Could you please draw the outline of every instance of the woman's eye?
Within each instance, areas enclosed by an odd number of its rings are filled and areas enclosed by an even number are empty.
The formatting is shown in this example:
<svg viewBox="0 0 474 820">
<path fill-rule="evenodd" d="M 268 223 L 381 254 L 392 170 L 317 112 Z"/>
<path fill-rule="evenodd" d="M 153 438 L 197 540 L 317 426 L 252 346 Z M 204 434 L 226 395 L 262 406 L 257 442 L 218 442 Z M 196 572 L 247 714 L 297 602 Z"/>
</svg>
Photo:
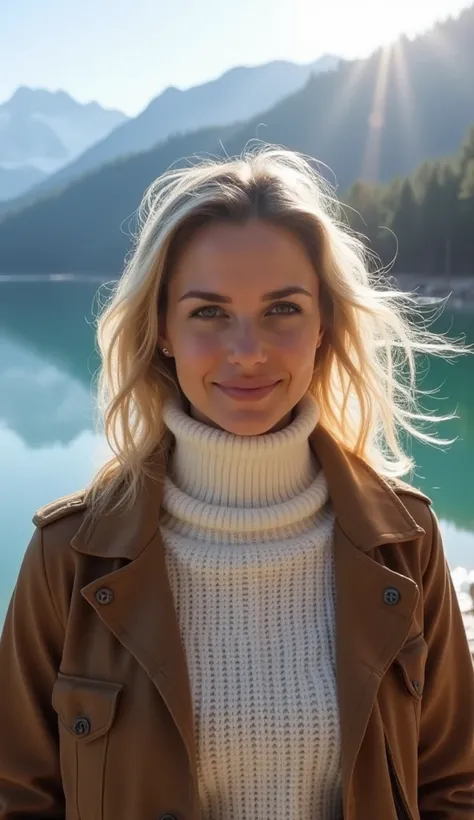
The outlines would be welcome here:
<svg viewBox="0 0 474 820">
<path fill-rule="evenodd" d="M 205 307 L 199 308 L 193 311 L 190 315 L 192 317 L 207 319 L 219 318 L 222 314 L 222 310 L 217 306 L 207 306 Z"/>
<path fill-rule="evenodd" d="M 198 318 L 208 320 L 226 317 L 222 307 L 209 305 L 203 307 L 197 308 L 190 313 L 190 318 Z M 267 315 L 293 315 L 303 312 L 300 306 L 292 303 L 282 302 L 274 305 L 267 311 Z"/>
<path fill-rule="evenodd" d="M 275 305 L 270 309 L 270 313 L 274 315 L 289 315 L 302 312 L 301 308 L 297 305 L 292 303 L 288 303 L 279 303 Z"/>
</svg>

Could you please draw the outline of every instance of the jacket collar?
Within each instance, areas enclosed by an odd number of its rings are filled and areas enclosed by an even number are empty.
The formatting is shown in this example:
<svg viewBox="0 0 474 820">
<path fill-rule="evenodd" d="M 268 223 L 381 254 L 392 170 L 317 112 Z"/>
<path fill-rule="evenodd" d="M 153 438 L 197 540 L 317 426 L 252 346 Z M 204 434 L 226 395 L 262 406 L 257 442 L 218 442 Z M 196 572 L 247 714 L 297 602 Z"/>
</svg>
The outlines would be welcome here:
<svg viewBox="0 0 474 820">
<path fill-rule="evenodd" d="M 363 552 L 367 552 L 385 543 L 407 541 L 426 534 L 409 513 L 397 494 L 398 482 L 393 482 L 393 487 L 358 457 L 343 448 L 325 428 L 318 424 L 310 437 L 310 444 L 324 471 L 328 483 L 329 493 L 339 527 L 352 544 Z M 139 556 L 158 531 L 162 496 L 164 464 L 164 457 L 160 463 L 156 478 L 146 478 L 132 510 L 125 514 L 112 513 L 101 517 L 91 524 L 86 514 L 71 543 L 78 552 L 102 557 L 126 558 L 132 560 Z M 409 488 L 410 492 L 428 500 L 422 493 Z"/>
<path fill-rule="evenodd" d="M 349 540 L 364 553 L 386 543 L 407 541 L 425 534 L 424 530 L 416 523 L 401 500 L 398 494 L 402 489 L 429 502 L 428 498 L 422 493 L 397 480 L 388 482 L 357 456 L 344 449 L 324 427 L 318 425 L 310 438 L 311 445 L 323 468 L 328 484 L 330 496 L 339 526 Z"/>
</svg>

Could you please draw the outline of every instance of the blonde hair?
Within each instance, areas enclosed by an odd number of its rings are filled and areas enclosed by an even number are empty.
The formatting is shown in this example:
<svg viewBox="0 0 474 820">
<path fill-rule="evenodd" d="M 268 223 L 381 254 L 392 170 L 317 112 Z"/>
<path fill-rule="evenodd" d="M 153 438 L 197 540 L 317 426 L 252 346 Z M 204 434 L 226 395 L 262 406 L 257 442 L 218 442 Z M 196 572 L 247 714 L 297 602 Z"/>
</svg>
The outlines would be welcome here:
<svg viewBox="0 0 474 820">
<path fill-rule="evenodd" d="M 331 189 L 302 155 L 273 146 L 262 146 L 226 160 L 208 159 L 178 170 L 172 169 L 157 179 L 146 192 L 138 212 L 139 231 L 122 277 L 97 322 L 97 340 L 102 363 L 98 375 L 98 409 L 101 428 L 114 455 L 99 468 L 86 492 L 94 516 L 107 510 L 130 510 L 145 476 L 152 476 L 157 465 L 156 455 L 167 451 L 168 439 L 162 419 L 163 401 L 178 388 L 174 365 L 162 355 L 158 342 L 166 304 L 167 284 L 179 251 L 198 228 L 217 220 L 242 222 L 257 218 L 289 229 L 303 242 L 320 280 L 322 321 L 325 331 L 317 356 L 311 390 L 320 405 L 320 421 L 344 447 L 386 476 L 403 476 L 414 466 L 401 446 L 401 436 L 406 432 L 428 442 L 437 442 L 416 423 L 433 421 L 433 417 L 418 411 L 416 376 L 417 354 L 449 355 L 462 351 L 459 343 L 431 333 L 420 321 L 420 312 L 414 297 L 394 289 L 378 271 L 370 272 L 372 260 L 360 237 L 349 230 L 342 210 Z"/>
</svg>

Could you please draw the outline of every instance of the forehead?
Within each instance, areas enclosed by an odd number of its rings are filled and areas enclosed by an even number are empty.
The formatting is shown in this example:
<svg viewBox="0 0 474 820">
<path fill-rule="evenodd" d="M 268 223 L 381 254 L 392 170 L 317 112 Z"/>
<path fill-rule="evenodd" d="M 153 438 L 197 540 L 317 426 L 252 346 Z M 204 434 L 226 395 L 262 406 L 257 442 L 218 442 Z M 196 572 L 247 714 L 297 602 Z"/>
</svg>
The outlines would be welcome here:
<svg viewBox="0 0 474 820">
<path fill-rule="evenodd" d="M 169 288 L 177 293 L 192 286 L 223 293 L 238 290 L 264 290 L 296 284 L 317 290 L 317 279 L 315 271 L 304 246 L 294 233 L 285 228 L 260 221 L 254 221 L 243 224 L 217 223 L 208 225 L 198 230 L 187 243 L 178 256 Z"/>
</svg>

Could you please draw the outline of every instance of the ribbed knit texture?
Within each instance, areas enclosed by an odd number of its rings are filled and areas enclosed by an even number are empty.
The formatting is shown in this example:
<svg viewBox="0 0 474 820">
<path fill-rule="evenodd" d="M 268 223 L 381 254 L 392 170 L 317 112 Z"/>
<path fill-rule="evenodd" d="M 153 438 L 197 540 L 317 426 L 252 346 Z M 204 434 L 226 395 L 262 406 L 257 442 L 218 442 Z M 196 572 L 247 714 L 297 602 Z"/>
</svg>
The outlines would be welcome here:
<svg viewBox="0 0 474 820">
<path fill-rule="evenodd" d="M 318 407 L 309 395 L 299 404 L 294 420 L 282 431 L 255 437 L 241 437 L 198 423 L 172 403 L 165 408 L 165 421 L 176 441 L 164 492 L 162 526 L 168 571 L 188 666 L 193 702 L 200 796 L 203 820 L 335 820 L 341 819 L 340 741 L 335 670 L 335 595 L 332 542 L 333 518 L 325 478 L 309 447 L 308 437 L 318 421 Z"/>
</svg>

